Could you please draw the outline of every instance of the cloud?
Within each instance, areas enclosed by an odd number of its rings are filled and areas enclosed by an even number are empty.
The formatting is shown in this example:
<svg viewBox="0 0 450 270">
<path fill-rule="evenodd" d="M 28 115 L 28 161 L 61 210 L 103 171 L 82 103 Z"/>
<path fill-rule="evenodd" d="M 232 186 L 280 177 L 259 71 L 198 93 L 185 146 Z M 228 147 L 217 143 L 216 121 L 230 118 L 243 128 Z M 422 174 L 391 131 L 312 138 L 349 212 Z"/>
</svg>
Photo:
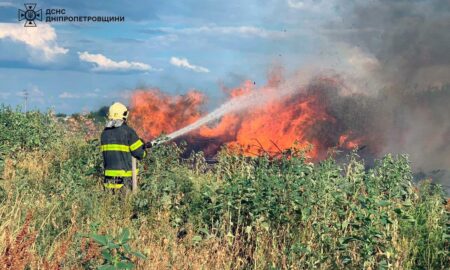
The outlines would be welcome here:
<svg viewBox="0 0 450 270">
<path fill-rule="evenodd" d="M 87 92 L 86 97 L 93 98 L 99 97 L 98 96 L 98 94 L 94 93 L 88 93 Z"/>
<path fill-rule="evenodd" d="M 90 98 L 95 98 L 100 97 L 99 93 L 101 90 L 97 88 L 92 91 L 94 92 L 90 92 L 82 94 L 77 94 L 66 91 L 65 91 L 57 96 L 60 98 L 63 99 L 71 99 Z"/>
<path fill-rule="evenodd" d="M 170 63 L 175 66 L 193 70 L 193 71 L 197 72 L 206 73 L 211 72 L 207 68 L 190 64 L 186 58 L 182 58 L 172 57 L 171 56 Z"/>
<path fill-rule="evenodd" d="M 305 8 L 306 5 L 304 1 L 300 0 L 288 0 L 287 2 L 289 7 L 297 9 L 301 9 Z"/>
<path fill-rule="evenodd" d="M 108 58 L 101 54 L 91 54 L 86 51 L 84 52 L 78 52 L 79 58 L 82 61 L 91 63 L 95 64 L 94 65 L 93 71 L 154 71 L 158 70 L 150 66 L 150 65 L 139 62 L 117 61 L 111 60 L 113 59 Z"/>
<path fill-rule="evenodd" d="M 37 27 L 25 27 L 21 24 L 13 23 L 0 23 L 0 39 L 9 39 L 15 42 L 23 43 L 32 50 L 33 53 L 39 52 L 39 60 L 48 61 L 52 61 L 55 57 L 59 55 L 66 54 L 69 50 L 65 48 L 58 46 L 56 42 L 57 36 L 55 29 L 47 24 L 42 24 Z"/>
<path fill-rule="evenodd" d="M 289 7 L 293 9 L 309 11 L 318 12 L 322 13 L 327 11 L 331 11 L 335 5 L 336 0 L 287 0 L 287 3 Z"/>
<path fill-rule="evenodd" d="M 161 28 L 155 30 L 172 34 L 184 34 L 188 35 L 195 34 L 206 34 L 229 35 L 238 35 L 246 37 L 253 37 L 251 36 L 262 38 L 282 38 L 287 36 L 287 33 L 283 31 L 279 31 L 269 30 L 262 28 L 251 26 L 239 26 L 235 27 L 225 26 L 201 26 L 203 27 L 187 28 L 180 29 L 168 28 Z M 155 31 L 154 29 L 148 31 Z"/>
<path fill-rule="evenodd" d="M 60 94 L 59 97 L 59 98 L 64 99 L 76 99 L 81 97 L 78 95 L 67 92 L 64 92 Z"/>
<path fill-rule="evenodd" d="M 0 7 L 14 7 L 13 3 L 9 2 L 0 2 Z"/>
</svg>

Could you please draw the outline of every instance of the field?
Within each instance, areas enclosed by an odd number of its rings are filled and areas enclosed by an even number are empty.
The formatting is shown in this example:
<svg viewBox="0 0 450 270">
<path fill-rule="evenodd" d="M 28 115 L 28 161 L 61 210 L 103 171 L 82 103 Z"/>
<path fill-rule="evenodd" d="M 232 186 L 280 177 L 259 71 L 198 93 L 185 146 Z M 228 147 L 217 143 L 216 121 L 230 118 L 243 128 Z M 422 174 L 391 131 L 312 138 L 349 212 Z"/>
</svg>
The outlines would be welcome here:
<svg viewBox="0 0 450 270">
<path fill-rule="evenodd" d="M 208 165 L 200 152 L 186 159 L 179 158 L 184 146 L 171 144 L 156 147 L 145 162 L 141 163 L 140 192 L 123 198 L 104 191 L 101 184 L 101 154 L 99 150 L 98 130 L 93 123 L 83 118 L 69 122 L 59 120 L 49 113 L 31 112 L 24 114 L 3 106 L 0 111 L 0 269 L 148 269 L 445 269 L 450 267 L 449 254 L 449 216 L 445 198 L 440 187 L 424 181 L 415 186 L 407 156 L 385 156 L 368 170 L 356 154 L 349 155 L 345 163 L 336 163 L 332 157 L 314 165 L 303 158 L 303 153 L 293 150 L 276 160 L 265 157 L 251 158 L 223 149 L 218 156 L 218 164 Z"/>
</svg>

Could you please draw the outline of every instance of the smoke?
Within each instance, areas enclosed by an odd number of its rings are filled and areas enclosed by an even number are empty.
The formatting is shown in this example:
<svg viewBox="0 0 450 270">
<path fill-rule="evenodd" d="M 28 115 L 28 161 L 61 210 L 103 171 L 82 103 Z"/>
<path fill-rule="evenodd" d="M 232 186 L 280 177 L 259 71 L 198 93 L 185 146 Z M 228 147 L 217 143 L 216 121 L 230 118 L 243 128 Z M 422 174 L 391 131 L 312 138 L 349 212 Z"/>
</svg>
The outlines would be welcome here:
<svg viewBox="0 0 450 270">
<path fill-rule="evenodd" d="M 380 154 L 389 152 L 409 154 L 415 169 L 431 175 L 448 187 L 450 183 L 449 174 L 436 172 L 440 170 L 448 170 L 450 166 L 450 26 L 450 0 L 400 0 L 396 1 L 382 0 L 369 1 L 358 0 L 341 9 L 340 23 L 329 24 L 328 38 L 337 44 L 344 44 L 348 48 L 355 48 L 364 54 L 373 57 L 372 69 L 364 69 L 364 78 L 368 81 L 369 87 L 377 86 L 377 95 L 370 98 L 370 102 L 377 105 L 361 111 L 360 116 L 372 121 L 370 132 L 380 137 L 382 147 Z M 368 89 L 361 89 L 362 93 Z"/>
<path fill-rule="evenodd" d="M 450 30 L 450 0 L 400 0 L 396 1 L 384 0 L 378 0 L 372 1 L 360 0 L 354 1 L 350 8 L 342 8 L 342 23 L 336 23 L 330 26 L 330 36 L 333 40 L 345 42 L 360 48 L 377 59 L 382 68 L 378 70 L 384 81 L 394 87 L 421 90 L 430 86 L 440 87 L 450 82 Z"/>
<path fill-rule="evenodd" d="M 169 133 L 169 137 L 186 139 L 194 150 L 200 150 L 214 155 L 222 144 L 249 145 L 249 153 L 256 153 L 261 149 L 272 154 L 291 147 L 294 142 L 300 141 L 302 146 L 312 144 L 315 148 L 312 157 L 318 160 L 326 156 L 329 149 L 348 150 L 356 146 L 361 149 L 358 153 L 370 161 L 387 153 L 405 153 L 409 155 L 414 169 L 420 177 L 428 176 L 450 188 L 450 105 L 450 1 L 440 0 L 419 1 L 355 0 L 342 3 L 339 9 L 340 18 L 321 31 L 329 39 L 328 50 L 322 58 L 314 56 L 296 73 L 285 76 L 282 70 L 276 68 L 270 72 L 267 85 L 257 88 L 249 81 L 230 92 L 230 100 L 209 114 L 202 113 L 201 106 L 206 100 L 197 93 L 191 92 L 184 96 L 168 97 L 157 91 L 138 91 L 133 95 L 132 104 L 133 111 L 132 118 L 142 129 L 141 133 L 147 139 L 153 139 L 162 132 Z M 334 63 L 330 59 L 334 53 L 343 57 Z"/>
<path fill-rule="evenodd" d="M 310 145 L 315 146 L 308 155 L 316 161 L 326 157 L 329 149 L 337 147 L 342 150 L 355 148 L 365 143 L 372 157 L 378 150 L 375 136 L 369 135 L 373 126 L 364 122 L 372 115 L 365 112 L 370 111 L 367 107 L 368 102 L 362 102 L 366 97 L 362 95 L 341 95 L 342 90 L 345 86 L 341 78 L 336 74 L 320 74 L 310 78 L 310 74 L 285 77 L 281 68 L 275 68 L 270 72 L 267 85 L 258 88 L 249 80 L 239 87 L 229 91 L 230 100 L 208 114 L 201 113 L 199 105 L 203 104 L 203 98 L 196 96 L 194 91 L 182 96 L 167 96 L 156 90 L 136 91 L 131 102 L 132 108 L 131 121 L 137 125 L 141 135 L 146 139 L 153 139 L 162 132 L 172 139 L 188 140 L 191 150 L 203 150 L 208 156 L 215 155 L 223 143 L 232 146 L 244 146 L 248 155 L 259 155 L 261 151 L 277 156 L 282 151 L 296 145 L 300 148 L 306 148 Z M 362 117 L 363 112 L 366 116 Z"/>
</svg>

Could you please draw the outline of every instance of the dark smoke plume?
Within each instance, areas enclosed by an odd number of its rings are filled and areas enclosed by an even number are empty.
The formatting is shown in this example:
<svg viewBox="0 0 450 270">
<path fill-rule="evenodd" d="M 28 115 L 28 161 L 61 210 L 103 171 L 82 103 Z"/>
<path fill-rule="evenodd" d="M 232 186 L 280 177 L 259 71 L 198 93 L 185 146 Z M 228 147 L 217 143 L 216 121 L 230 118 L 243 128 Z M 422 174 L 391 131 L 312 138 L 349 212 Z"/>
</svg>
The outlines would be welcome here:
<svg viewBox="0 0 450 270">
<path fill-rule="evenodd" d="M 343 31 L 339 32 L 339 28 L 335 28 L 335 39 L 344 41 L 359 47 L 377 58 L 382 67 L 383 79 L 397 87 L 419 90 L 429 87 L 440 87 L 450 82 L 450 0 L 378 0 L 372 1 L 358 0 L 350 8 L 346 8 L 342 15 L 342 23 L 333 25 L 340 25 L 341 29 L 349 29 L 353 31 Z"/>
<path fill-rule="evenodd" d="M 374 57 L 378 63 L 378 68 L 371 70 L 370 77 L 377 78 L 379 88 L 376 95 L 370 99 L 371 105 L 362 110 L 361 116 L 371 123 L 367 125 L 373 129 L 369 133 L 379 137 L 383 149 L 380 154 L 388 152 L 409 154 L 414 168 L 421 176 L 430 175 L 449 189 L 450 185 L 450 162 L 450 1 L 446 0 L 358 0 L 335 7 L 342 11 L 340 23 L 334 23 L 328 27 L 330 39 L 358 48 L 365 53 Z"/>
</svg>

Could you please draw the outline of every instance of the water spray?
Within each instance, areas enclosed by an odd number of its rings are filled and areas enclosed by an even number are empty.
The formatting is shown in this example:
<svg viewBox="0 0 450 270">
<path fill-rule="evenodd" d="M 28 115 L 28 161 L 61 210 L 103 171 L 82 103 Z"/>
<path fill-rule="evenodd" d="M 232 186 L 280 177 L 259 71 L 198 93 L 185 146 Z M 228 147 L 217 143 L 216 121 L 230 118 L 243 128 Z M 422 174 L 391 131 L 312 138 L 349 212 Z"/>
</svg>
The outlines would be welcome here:
<svg viewBox="0 0 450 270">
<path fill-rule="evenodd" d="M 152 141 L 152 144 L 160 144 L 169 141 L 186 134 L 201 127 L 202 126 L 211 122 L 229 113 L 238 111 L 243 109 L 249 106 L 255 102 L 255 100 L 260 100 L 262 99 L 257 97 L 257 93 L 253 93 L 251 94 L 235 98 L 221 105 L 220 107 L 201 118 L 189 125 L 185 127 L 171 133 L 161 138 L 158 138 Z"/>
<path fill-rule="evenodd" d="M 189 125 L 160 138 L 155 139 L 151 143 L 155 145 L 170 141 L 176 138 L 186 134 L 201 127 L 202 126 L 220 118 L 225 115 L 233 112 L 237 112 L 252 106 L 262 106 L 270 101 L 277 100 L 295 92 L 302 90 L 305 84 L 302 78 L 301 82 L 286 81 L 275 89 L 266 88 L 265 91 L 253 91 L 249 94 L 237 97 L 234 98 L 223 104 L 218 108 Z M 302 87 L 298 87 L 298 85 L 302 85 Z"/>
</svg>

